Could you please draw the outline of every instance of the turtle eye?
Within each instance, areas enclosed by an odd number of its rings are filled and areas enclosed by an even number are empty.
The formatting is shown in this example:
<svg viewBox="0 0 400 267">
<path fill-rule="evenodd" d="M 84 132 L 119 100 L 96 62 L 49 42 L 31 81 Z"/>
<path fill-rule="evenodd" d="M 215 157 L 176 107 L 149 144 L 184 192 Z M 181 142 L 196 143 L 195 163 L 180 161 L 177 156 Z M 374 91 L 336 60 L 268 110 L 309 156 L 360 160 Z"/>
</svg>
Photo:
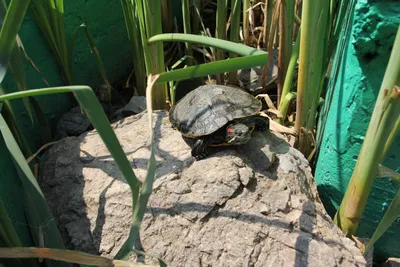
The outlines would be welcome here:
<svg viewBox="0 0 400 267">
<path fill-rule="evenodd" d="M 235 134 L 240 136 L 241 134 L 242 136 L 242 131 L 238 129 L 236 131 L 235 129 Z"/>
</svg>

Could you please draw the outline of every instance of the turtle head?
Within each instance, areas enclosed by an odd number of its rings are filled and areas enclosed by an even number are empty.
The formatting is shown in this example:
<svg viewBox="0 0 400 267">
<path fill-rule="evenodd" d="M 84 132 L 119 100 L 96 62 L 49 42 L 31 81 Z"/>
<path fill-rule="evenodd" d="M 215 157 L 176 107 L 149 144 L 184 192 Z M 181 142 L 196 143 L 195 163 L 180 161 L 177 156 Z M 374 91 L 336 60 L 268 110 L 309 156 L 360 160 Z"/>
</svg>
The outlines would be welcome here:
<svg viewBox="0 0 400 267">
<path fill-rule="evenodd" d="M 246 143 L 251 137 L 251 134 L 254 128 L 255 127 L 249 127 L 245 124 L 241 123 L 237 123 L 233 124 L 230 124 L 226 129 L 226 142 L 233 145 L 238 145 Z"/>
</svg>

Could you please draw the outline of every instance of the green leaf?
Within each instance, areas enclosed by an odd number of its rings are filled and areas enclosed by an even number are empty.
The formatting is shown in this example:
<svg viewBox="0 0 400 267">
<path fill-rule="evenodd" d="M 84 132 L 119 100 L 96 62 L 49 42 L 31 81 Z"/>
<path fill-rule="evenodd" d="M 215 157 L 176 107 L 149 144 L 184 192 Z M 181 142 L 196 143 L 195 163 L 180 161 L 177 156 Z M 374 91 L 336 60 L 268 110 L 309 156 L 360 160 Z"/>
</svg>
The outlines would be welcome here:
<svg viewBox="0 0 400 267">
<path fill-rule="evenodd" d="M 22 247 L 22 244 L 14 227 L 11 220 L 8 216 L 6 209 L 2 200 L 0 198 L 0 246 L 13 247 Z M 6 262 L 7 266 L 21 267 L 26 266 L 33 266 L 31 267 L 39 266 L 38 262 L 32 259 L 11 259 Z"/>
<path fill-rule="evenodd" d="M 141 189 L 139 198 L 138 205 L 134 208 L 132 218 L 133 218 L 129 236 L 115 257 L 117 259 L 127 259 L 134 246 L 137 239 L 139 237 L 140 225 L 147 207 L 148 200 L 151 194 L 156 170 L 156 163 L 154 151 L 154 139 L 153 116 L 153 112 L 152 95 L 153 86 L 158 78 L 158 76 L 152 77 L 151 74 L 148 78 L 148 83 L 146 93 L 147 107 L 149 126 L 150 138 L 150 157 L 148 162 L 147 173 L 146 178 Z"/>
<path fill-rule="evenodd" d="M 0 96 L 0 101 L 10 100 L 28 96 L 37 96 L 50 94 L 67 93 L 73 92 L 79 103 L 83 108 L 85 112 L 92 124 L 99 132 L 100 136 L 112 155 L 125 178 L 132 189 L 140 185 L 140 181 L 136 177 L 126 156 L 111 126 L 103 109 L 92 90 L 89 86 L 64 86 L 60 87 L 54 87 L 39 89 L 33 89 L 28 91 L 16 92 Z"/>
<path fill-rule="evenodd" d="M 2 115 L 0 113 L 0 129 L 6 144 L 8 150 L 11 154 L 14 160 L 14 164 L 17 170 L 21 182 L 24 189 L 23 199 L 26 210 L 26 214 L 33 240 L 39 245 L 39 240 L 43 237 L 46 243 L 45 244 L 47 247 L 64 249 L 65 248 L 54 218 L 49 208 L 42 192 L 31 170 L 15 140 Z M 57 266 L 71 266 L 68 264 L 60 264 Z M 41 230 L 45 227 L 46 231 Z"/>
<path fill-rule="evenodd" d="M 160 83 L 187 79 L 206 76 L 223 72 L 229 72 L 241 69 L 245 69 L 264 65 L 268 57 L 268 53 L 264 53 L 258 54 L 247 56 L 230 59 L 211 62 L 185 68 L 161 73 L 159 78 L 156 83 Z"/>
<path fill-rule="evenodd" d="M 391 225 L 400 215 L 400 189 L 398 189 L 396 194 L 390 205 L 387 210 L 383 217 L 374 233 L 365 249 L 364 254 L 365 255 L 372 246 L 386 231 Z"/>
<path fill-rule="evenodd" d="M 85 24 L 81 24 L 76 30 L 72 37 L 68 52 L 69 57 L 68 60 L 70 65 L 72 66 L 72 59 L 74 43 L 78 33 L 79 29 L 83 28 L 85 32 L 87 38 L 92 51 L 95 55 L 97 63 L 98 66 L 102 77 L 105 84 L 108 90 L 108 101 L 111 101 L 111 90 L 113 89 L 111 85 L 108 80 L 104 66 L 102 59 L 99 53 L 99 51 L 93 38 L 89 31 L 87 26 Z"/>
<path fill-rule="evenodd" d="M 7 71 L 9 59 L 15 43 L 16 37 L 24 18 L 27 9 L 30 1 L 28 0 L 11 0 L 0 32 L 0 84 L 4 78 Z M 4 5 L 0 5 L 2 9 L 4 13 Z"/>
<path fill-rule="evenodd" d="M 72 65 L 70 64 L 67 44 L 66 42 L 64 22 L 64 15 L 63 0 L 32 0 L 29 9 L 35 20 L 51 49 L 61 69 L 61 73 L 65 83 L 72 84 L 73 82 Z"/>
<path fill-rule="evenodd" d="M 121 4 L 122 4 L 127 31 L 129 40 L 131 45 L 135 75 L 136 79 L 136 88 L 140 95 L 145 95 L 146 85 L 146 71 L 144 59 L 144 49 L 142 43 L 140 29 L 140 24 L 138 15 L 136 2 L 131 0 L 121 0 Z"/>
<path fill-rule="evenodd" d="M 400 87 L 397 86 L 400 82 L 400 45 L 400 28 L 399 26 L 396 36 L 391 54 L 375 105 L 363 143 L 351 178 L 342 201 L 334 219 L 335 223 L 348 235 L 354 235 L 356 231 L 361 217 L 364 211 L 378 171 L 378 167 L 382 160 L 382 157 L 388 148 L 387 141 L 392 133 L 398 131 L 396 124 L 399 120 L 400 110 Z"/>
<path fill-rule="evenodd" d="M 8 125 L 24 155 L 26 157 L 30 156 L 33 153 L 34 147 L 33 145 L 23 132 L 21 127 L 20 124 L 17 119 L 13 108 L 10 103 L 6 101 L 4 103 L 2 116 L 3 114 L 4 118 Z M 3 92 L 1 88 L 0 87 L 0 92 Z"/>
<path fill-rule="evenodd" d="M 0 198 L 0 235 L 1 239 L 5 245 L 9 247 L 16 246 L 22 246 L 22 244 L 7 213 L 6 209 L 2 200 Z"/>
<path fill-rule="evenodd" d="M 139 191 L 142 183 L 137 179 L 127 158 L 101 106 L 91 88 L 87 86 L 68 86 L 66 87 L 59 87 L 40 89 L 18 92 L 0 96 L 0 101 L 10 100 L 30 96 L 36 96 L 59 93 L 73 92 L 79 103 L 81 105 L 92 124 L 98 132 L 104 143 L 110 152 L 116 163 L 131 189 L 132 195 L 132 208 L 133 210 L 132 225 L 129 237 L 122 249 L 124 251 L 123 256 L 132 250 L 131 242 L 134 242 L 138 236 L 140 223 L 143 216 L 143 210 L 146 206 L 148 198 L 149 190 L 152 185 L 152 179 L 146 179 L 145 184 L 139 200 Z M 149 164 L 150 172 L 148 177 L 152 177 L 156 163 L 150 159 Z M 26 161 L 21 163 L 23 167 L 26 167 Z M 154 153 L 152 157 L 154 158 Z"/>
<path fill-rule="evenodd" d="M 54 260 L 67 262 L 80 264 L 84 266 L 104 266 L 127 267 L 133 267 L 148 266 L 155 267 L 158 265 L 152 265 L 122 261 L 109 259 L 110 258 L 90 254 L 78 251 L 66 250 L 43 248 L 38 248 L 33 247 L 29 248 L 0 248 L 0 258 L 38 258 L 43 257 L 49 259 L 54 259 Z"/>
<path fill-rule="evenodd" d="M 159 34 L 154 36 L 149 39 L 149 43 L 164 41 L 164 42 L 169 41 L 180 41 L 199 44 L 203 45 L 222 49 L 239 55 L 246 56 L 264 54 L 269 55 L 265 52 L 242 44 L 239 44 L 228 41 L 215 38 L 190 34 L 181 34 L 173 33 L 171 34 Z"/>
<path fill-rule="evenodd" d="M 398 173 L 395 171 L 389 168 L 384 166 L 381 164 L 379 164 L 378 169 L 378 171 L 376 175 L 377 178 L 390 177 L 393 181 L 400 182 L 400 173 Z"/>
<path fill-rule="evenodd" d="M 35 112 L 40 128 L 40 135 L 42 143 L 47 143 L 51 141 L 52 140 L 52 136 L 51 127 L 49 122 L 47 118 L 39 104 L 33 97 L 29 97 L 29 100 Z"/>
</svg>

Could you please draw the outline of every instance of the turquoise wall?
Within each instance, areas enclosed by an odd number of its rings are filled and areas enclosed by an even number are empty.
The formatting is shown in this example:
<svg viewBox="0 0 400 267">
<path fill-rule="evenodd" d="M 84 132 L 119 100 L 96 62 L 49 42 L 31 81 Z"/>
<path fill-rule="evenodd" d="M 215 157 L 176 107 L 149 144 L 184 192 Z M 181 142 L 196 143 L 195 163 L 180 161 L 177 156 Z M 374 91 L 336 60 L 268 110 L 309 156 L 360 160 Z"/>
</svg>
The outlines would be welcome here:
<svg viewBox="0 0 400 267">
<path fill-rule="evenodd" d="M 334 89 L 331 105 L 327 114 L 325 127 L 316 168 L 315 177 L 321 197 L 329 213 L 333 216 L 343 196 L 355 165 L 369 122 L 381 84 L 397 30 L 400 23 L 400 3 L 396 1 L 373 1 L 359 0 L 355 9 L 353 25 L 338 75 L 338 79 Z M 357 235 L 363 237 L 371 237 L 374 231 L 392 199 L 398 187 L 388 179 L 384 178 L 376 181 L 358 230 Z M 400 219 L 398 219 L 375 245 L 376 259 L 393 256 L 400 257 Z M 397 137 L 383 164 L 399 172 L 400 170 L 400 136 Z"/>
</svg>

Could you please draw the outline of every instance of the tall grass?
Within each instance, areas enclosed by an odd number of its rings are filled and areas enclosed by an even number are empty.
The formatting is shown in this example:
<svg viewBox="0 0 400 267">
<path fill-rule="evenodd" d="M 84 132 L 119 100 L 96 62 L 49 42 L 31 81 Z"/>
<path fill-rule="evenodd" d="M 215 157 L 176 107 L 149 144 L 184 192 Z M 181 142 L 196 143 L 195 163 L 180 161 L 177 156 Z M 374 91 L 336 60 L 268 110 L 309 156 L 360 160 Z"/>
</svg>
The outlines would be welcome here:
<svg viewBox="0 0 400 267">
<path fill-rule="evenodd" d="M 190 6 L 190 0 L 182 0 L 182 11 L 183 19 L 184 33 L 187 34 L 191 34 L 191 25 Z M 186 53 L 187 56 L 189 57 L 187 61 L 188 61 L 188 65 L 191 65 L 193 61 L 192 61 L 191 57 L 193 57 L 193 52 L 192 47 L 190 43 L 185 43 Z"/>
<path fill-rule="evenodd" d="M 278 72 L 278 88 L 277 92 L 279 104 L 281 97 L 285 79 L 288 69 L 290 59 L 292 52 L 292 39 L 294 20 L 294 10 L 295 0 L 287 0 L 282 2 L 280 9 L 280 13 L 279 26 L 280 30 L 279 37 L 279 49 Z"/>
<path fill-rule="evenodd" d="M 145 95 L 146 81 L 146 70 L 144 62 L 144 51 L 142 43 L 140 37 L 140 24 L 136 5 L 136 1 L 126 0 L 121 0 L 125 20 L 127 29 L 128 37 L 130 42 L 133 59 L 133 63 L 135 75 L 136 87 L 139 95 Z"/>
<path fill-rule="evenodd" d="M 392 51 L 376 102 L 364 140 L 351 178 L 340 206 L 335 216 L 335 222 L 348 236 L 355 235 L 360 220 L 363 213 L 375 179 L 378 171 L 379 165 L 383 160 L 387 151 L 387 142 L 392 142 L 388 138 L 398 133 L 399 127 L 395 127 L 400 115 L 400 50 L 400 28 L 399 26 Z M 399 211 L 392 210 L 399 215 Z"/>
<path fill-rule="evenodd" d="M 149 44 L 148 39 L 157 34 L 162 34 L 162 19 L 161 2 L 156 0 L 140 0 L 136 1 L 132 0 L 121 0 L 122 6 L 124 10 L 126 24 L 133 52 L 134 62 L 139 61 L 134 65 L 136 74 L 136 78 L 140 81 L 138 91 L 144 94 L 143 72 L 147 75 L 161 73 L 165 71 L 163 43 Z M 157 84 L 154 92 L 153 103 L 155 109 L 160 109 L 165 108 L 166 104 L 167 88 L 167 84 Z M 144 61 L 145 71 L 144 71 L 140 62 L 142 60 Z"/>
<path fill-rule="evenodd" d="M 94 40 L 85 24 L 83 24 L 78 27 L 73 35 L 69 44 L 67 42 L 64 21 L 64 0 L 32 0 L 29 6 L 30 11 L 52 51 L 61 69 L 61 73 L 64 80 L 65 84 L 70 85 L 74 84 L 74 77 L 72 67 L 72 60 L 74 44 L 79 29 L 83 28 L 92 51 L 95 55 L 97 64 L 104 82 L 108 90 L 108 95 L 104 97 L 103 101 L 111 102 L 111 93 L 112 87 L 109 83 L 99 51 Z"/>
<path fill-rule="evenodd" d="M 69 60 L 69 56 L 68 47 L 65 34 L 64 15 L 64 1 L 62 0 L 57 1 L 53 0 L 32 0 L 29 7 L 31 13 L 49 45 L 61 69 L 61 73 L 65 83 L 69 85 L 73 84 L 73 78 L 71 60 Z"/>
<path fill-rule="evenodd" d="M 241 3 L 243 1 L 237 0 L 232 0 L 231 3 L 231 13 L 230 34 L 230 41 L 235 43 L 239 42 L 240 27 Z M 235 70 L 234 72 L 230 72 L 229 77 L 229 83 L 233 85 L 237 84 L 237 73 Z M 231 52 L 230 54 L 229 52 L 229 58 L 234 58 L 237 56 L 236 54 Z"/>
<path fill-rule="evenodd" d="M 248 11 L 250 7 L 250 0 L 243 0 L 243 8 L 242 12 L 243 22 L 243 35 L 245 45 L 250 43 L 250 32 L 249 13 Z"/>
<path fill-rule="evenodd" d="M 303 13 L 302 20 L 300 41 L 298 85 L 297 90 L 297 103 L 295 128 L 298 134 L 298 148 L 304 155 L 308 156 L 312 150 L 312 139 L 309 133 L 313 131 L 316 119 L 316 113 L 322 89 L 323 75 L 326 51 L 328 41 L 329 27 L 328 23 L 329 5 L 329 1 L 320 1 L 316 2 L 311 0 L 303 0 Z M 315 41 L 315 36 L 318 36 L 318 41 Z"/>
</svg>

